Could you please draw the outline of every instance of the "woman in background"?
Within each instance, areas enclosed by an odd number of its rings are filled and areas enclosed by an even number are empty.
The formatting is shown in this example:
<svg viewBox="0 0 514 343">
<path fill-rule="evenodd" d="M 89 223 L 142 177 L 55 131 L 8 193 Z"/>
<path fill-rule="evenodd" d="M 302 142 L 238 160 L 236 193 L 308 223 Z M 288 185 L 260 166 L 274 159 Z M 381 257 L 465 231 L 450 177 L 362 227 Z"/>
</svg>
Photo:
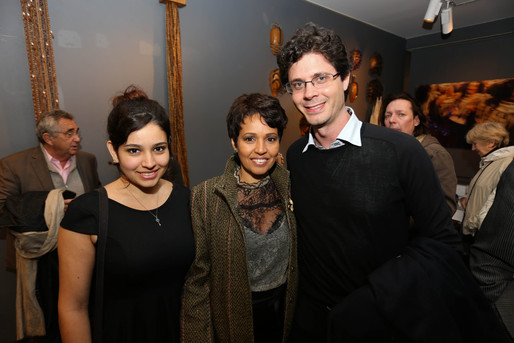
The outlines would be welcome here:
<svg viewBox="0 0 514 343">
<path fill-rule="evenodd" d="M 441 146 L 437 139 L 429 134 L 426 118 L 417 102 L 407 93 L 399 93 L 388 96 L 383 102 L 379 119 L 380 124 L 392 129 L 414 136 L 422 145 L 431 159 L 433 166 L 438 177 L 448 205 L 452 214 L 455 213 L 457 207 L 456 194 L 457 180 L 453 160 L 451 156 L 445 148 Z"/>
<path fill-rule="evenodd" d="M 503 172 L 512 161 L 514 157 L 514 146 L 507 146 L 509 142 L 509 133 L 503 125 L 497 122 L 485 122 L 475 125 L 466 135 L 466 140 L 468 144 L 472 144 L 472 150 L 476 151 L 481 158 L 478 171 L 470 182 L 466 196 L 462 200 L 462 204 L 465 211 L 464 219 L 462 225 L 462 234 L 474 236 L 476 232 L 480 227 L 486 215 L 494 200 L 497 184 Z"/>
<path fill-rule="evenodd" d="M 191 195 L 193 226 L 196 243 L 196 258 L 189 272 L 184 291 L 182 326 L 183 330 L 183 342 L 227 342 L 240 343 L 263 342 L 270 343 L 286 341 L 292 319 L 297 283 L 296 230 L 290 191 L 289 173 L 277 161 L 280 140 L 288 119 L 277 98 L 261 94 L 251 94 L 238 97 L 232 105 L 227 117 L 228 134 L 235 152 L 228 160 L 223 174 L 206 181 L 194 187 Z"/>
<path fill-rule="evenodd" d="M 103 294 L 104 304 L 94 304 L 94 294 L 90 297 L 94 288 L 96 252 L 99 234 L 99 209 L 100 193 L 95 191 L 83 195 L 71 203 L 61 224 L 58 241 L 60 281 L 59 300 L 59 321 L 63 342 L 92 342 L 90 315 L 89 303 L 102 307 L 102 342 L 179 342 L 180 299 L 185 275 L 194 257 L 194 244 L 189 211 L 189 190 L 180 184 L 170 182 L 163 178 L 170 164 L 170 123 L 165 111 L 156 101 L 148 99 L 142 91 L 132 87 L 118 97 L 108 119 L 108 149 L 121 174 L 120 178 L 105 186 L 108 199 L 108 227 L 105 252 Z"/>
</svg>

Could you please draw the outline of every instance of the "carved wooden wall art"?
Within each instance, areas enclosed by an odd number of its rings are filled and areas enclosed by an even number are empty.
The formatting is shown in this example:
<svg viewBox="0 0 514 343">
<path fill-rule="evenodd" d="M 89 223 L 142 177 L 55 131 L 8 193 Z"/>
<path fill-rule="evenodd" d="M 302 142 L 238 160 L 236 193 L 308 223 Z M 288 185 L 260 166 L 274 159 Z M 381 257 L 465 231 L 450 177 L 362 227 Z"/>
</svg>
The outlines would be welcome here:
<svg viewBox="0 0 514 343">
<path fill-rule="evenodd" d="M 283 31 L 278 23 L 274 23 L 270 32 L 270 45 L 271 51 L 273 55 L 277 55 L 280 51 L 282 47 L 283 43 Z M 270 71 L 269 82 L 270 88 L 273 96 L 277 97 L 282 87 L 281 80 L 280 82 L 279 68 Z"/>
<path fill-rule="evenodd" d="M 273 55 L 277 55 L 279 52 L 282 46 L 283 42 L 283 33 L 281 28 L 279 24 L 275 23 L 274 23 L 271 30 L 270 31 L 270 44 L 271 50 Z"/>
</svg>

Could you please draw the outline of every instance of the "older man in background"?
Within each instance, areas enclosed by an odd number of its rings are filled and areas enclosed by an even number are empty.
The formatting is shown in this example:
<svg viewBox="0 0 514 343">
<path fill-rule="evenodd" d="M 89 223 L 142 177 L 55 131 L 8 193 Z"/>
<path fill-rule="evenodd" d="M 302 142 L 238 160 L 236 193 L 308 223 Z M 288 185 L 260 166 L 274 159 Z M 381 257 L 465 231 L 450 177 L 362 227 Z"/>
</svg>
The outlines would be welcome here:
<svg viewBox="0 0 514 343">
<path fill-rule="evenodd" d="M 71 114 L 61 110 L 53 110 L 43 115 L 38 121 L 36 131 L 39 142 L 38 146 L 4 157 L 0 161 L 0 235 L 6 239 L 6 267 L 10 270 L 15 270 L 21 259 L 16 262 L 13 240 L 17 230 L 25 233 L 19 237 L 27 238 L 26 230 L 31 231 L 35 230 L 42 231 L 48 230 L 48 212 L 56 214 L 54 208 L 49 208 L 51 190 L 59 190 L 57 196 L 52 196 L 52 206 L 64 211 L 73 198 L 100 186 L 96 157 L 90 153 L 79 151 L 81 138 L 79 134 L 79 129 Z M 37 272 L 37 297 L 35 307 L 40 306 L 38 319 L 36 324 L 21 319 L 28 310 L 19 302 L 21 278 L 26 281 L 25 276 L 21 276 L 18 269 L 17 308 L 17 339 L 28 339 L 32 342 L 60 342 L 57 320 L 57 265 L 56 250 L 52 249 L 47 253 L 42 253 L 35 267 Z M 30 280 L 35 280 L 36 275 L 29 275 Z M 59 218 L 53 217 L 56 222 Z"/>
</svg>

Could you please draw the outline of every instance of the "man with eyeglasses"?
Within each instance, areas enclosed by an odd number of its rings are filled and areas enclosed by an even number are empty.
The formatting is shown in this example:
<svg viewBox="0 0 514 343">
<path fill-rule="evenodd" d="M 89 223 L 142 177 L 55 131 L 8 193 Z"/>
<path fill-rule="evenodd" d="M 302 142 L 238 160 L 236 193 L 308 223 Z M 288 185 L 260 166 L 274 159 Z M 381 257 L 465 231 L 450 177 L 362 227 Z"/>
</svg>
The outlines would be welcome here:
<svg viewBox="0 0 514 343">
<path fill-rule="evenodd" d="M 42 211 L 46 211 L 44 219 L 48 217 L 49 206 L 46 206 L 50 192 L 54 189 L 62 189 L 62 203 L 56 207 L 65 210 L 74 197 L 99 187 L 100 183 L 97 168 L 97 161 L 95 155 L 79 150 L 81 138 L 79 134 L 79 129 L 71 114 L 61 110 L 53 110 L 40 117 L 36 126 L 36 133 L 40 144 L 36 147 L 12 154 L 0 160 L 0 220 L 4 221 L 8 218 L 16 218 L 17 223 L 9 222 L 9 227 L 32 224 L 38 219 L 43 217 Z M 46 337 L 42 338 L 44 342 L 60 342 L 57 321 L 57 266 L 56 249 L 38 258 L 38 283 L 42 288 L 38 289 L 38 299 L 45 314 L 44 323 L 46 327 Z M 0 222 L 0 235 L 6 239 L 6 268 L 14 271 L 16 267 L 12 233 L 1 226 L 8 225 Z M 39 323 L 41 319 L 36 315 L 32 322 Z M 18 308 L 19 313 L 27 311 Z M 11 206 L 6 207 L 6 200 Z M 33 332 L 39 332 L 37 328 Z"/>
<path fill-rule="evenodd" d="M 475 322 L 478 307 L 485 317 L 476 327 L 496 329 L 496 318 L 462 262 L 459 254 L 460 240 L 451 220 L 451 215 L 429 157 L 419 143 L 411 136 L 360 121 L 351 107 L 345 106 L 345 92 L 349 85 L 350 69 L 345 48 L 340 37 L 330 30 L 308 23 L 285 44 L 277 58 L 281 78 L 295 105 L 310 125 L 309 133 L 289 146 L 286 162 L 291 173 L 292 197 L 298 228 L 299 292 L 290 342 L 440 342 L 462 335 L 460 330 Z M 495 338 L 474 335 L 470 341 L 496 342 Z M 459 316 L 446 307 L 446 300 L 456 306 Z M 418 226 L 410 231 L 409 220 L 411 215 Z M 466 296 L 454 296 L 451 292 L 454 288 Z M 436 262 L 450 266 L 450 273 Z M 450 289 L 444 294 L 439 294 L 439 288 Z"/>
</svg>

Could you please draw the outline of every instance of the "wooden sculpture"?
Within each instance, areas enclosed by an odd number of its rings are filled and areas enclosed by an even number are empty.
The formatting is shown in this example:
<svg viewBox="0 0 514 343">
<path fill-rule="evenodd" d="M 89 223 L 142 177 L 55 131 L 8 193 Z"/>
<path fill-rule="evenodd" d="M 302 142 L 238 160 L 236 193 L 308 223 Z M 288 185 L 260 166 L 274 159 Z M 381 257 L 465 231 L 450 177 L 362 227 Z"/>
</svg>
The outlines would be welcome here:
<svg viewBox="0 0 514 343">
<path fill-rule="evenodd" d="M 283 42 L 283 33 L 281 28 L 279 24 L 275 23 L 274 23 L 271 30 L 270 31 L 270 44 L 271 50 L 273 55 L 277 55 L 279 52 L 282 46 Z"/>
</svg>

